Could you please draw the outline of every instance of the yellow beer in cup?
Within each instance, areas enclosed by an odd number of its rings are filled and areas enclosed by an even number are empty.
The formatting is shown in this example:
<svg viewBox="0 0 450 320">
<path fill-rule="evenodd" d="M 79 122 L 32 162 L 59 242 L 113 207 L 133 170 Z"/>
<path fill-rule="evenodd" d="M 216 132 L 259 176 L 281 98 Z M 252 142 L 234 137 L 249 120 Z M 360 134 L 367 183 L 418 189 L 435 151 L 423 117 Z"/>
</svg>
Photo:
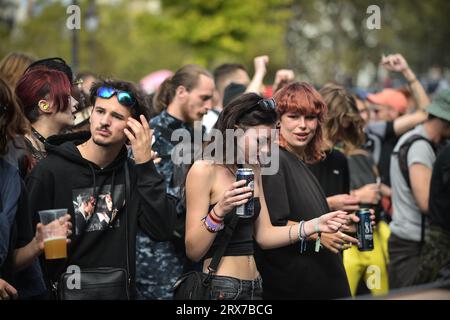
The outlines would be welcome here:
<svg viewBox="0 0 450 320">
<path fill-rule="evenodd" d="M 67 242 L 66 237 L 50 237 L 52 238 L 45 239 L 44 242 L 44 250 L 46 259 L 59 259 L 66 258 L 67 256 Z"/>
<path fill-rule="evenodd" d="M 67 214 L 68 209 L 53 209 L 47 210 L 39 211 L 40 219 L 41 222 L 44 226 L 44 251 L 46 259 L 62 259 L 67 257 L 67 239 L 66 230 L 59 220 Z"/>
</svg>

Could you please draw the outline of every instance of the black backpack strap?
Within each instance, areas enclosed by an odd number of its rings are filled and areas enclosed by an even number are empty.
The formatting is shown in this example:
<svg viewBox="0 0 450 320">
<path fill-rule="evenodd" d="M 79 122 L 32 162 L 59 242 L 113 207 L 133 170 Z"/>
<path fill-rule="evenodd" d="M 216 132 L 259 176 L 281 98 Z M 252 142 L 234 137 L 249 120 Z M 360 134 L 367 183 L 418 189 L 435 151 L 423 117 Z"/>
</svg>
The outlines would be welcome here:
<svg viewBox="0 0 450 320">
<path fill-rule="evenodd" d="M 408 153 L 412 145 L 417 141 L 423 140 L 429 144 L 432 148 L 436 154 L 436 146 L 430 140 L 420 135 L 416 134 L 411 136 L 400 146 L 399 150 L 393 153 L 398 156 L 398 161 L 401 173 L 407 184 L 411 190 L 411 185 L 407 160 Z"/>
<path fill-rule="evenodd" d="M 433 142 L 422 136 L 418 134 L 414 134 L 407 139 L 400 147 L 398 151 L 393 153 L 398 156 L 398 161 L 401 173 L 406 182 L 409 189 L 411 189 L 411 183 L 409 173 L 408 160 L 408 153 L 412 145 L 417 141 L 421 140 L 427 142 L 432 148 L 435 154 L 436 152 L 436 147 Z M 421 245 L 423 245 L 425 241 L 425 231 L 426 217 L 423 213 L 421 216 Z"/>
<path fill-rule="evenodd" d="M 207 277 L 208 281 L 212 275 L 212 274 L 216 272 L 221 259 L 225 252 L 231 239 L 233 233 L 236 226 L 238 222 L 239 218 L 236 214 L 233 214 L 232 220 L 231 220 L 230 224 L 226 226 L 224 230 L 221 232 L 225 232 L 220 245 L 215 252 L 213 256 L 210 264 L 208 267 L 209 272 L 208 273 L 208 279 Z"/>
</svg>

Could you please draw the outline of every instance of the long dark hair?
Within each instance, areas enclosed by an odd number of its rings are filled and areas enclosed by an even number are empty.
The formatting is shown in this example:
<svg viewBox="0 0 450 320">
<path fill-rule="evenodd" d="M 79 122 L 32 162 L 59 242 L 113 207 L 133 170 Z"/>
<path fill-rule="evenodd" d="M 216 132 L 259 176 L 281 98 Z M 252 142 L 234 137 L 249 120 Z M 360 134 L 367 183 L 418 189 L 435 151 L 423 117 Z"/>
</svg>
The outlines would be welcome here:
<svg viewBox="0 0 450 320">
<path fill-rule="evenodd" d="M 231 142 L 227 141 L 226 136 L 226 131 L 230 129 L 235 129 L 240 128 L 244 130 L 253 127 L 261 125 L 274 126 L 277 120 L 277 114 L 274 108 L 271 108 L 259 103 L 264 99 L 262 97 L 254 93 L 248 93 L 239 96 L 230 102 L 221 112 L 217 121 L 213 128 L 220 131 L 222 136 L 222 141 L 228 143 L 222 143 L 222 147 L 223 163 L 225 163 L 225 159 L 227 152 L 227 148 Z M 212 138 L 211 141 L 205 143 L 204 148 L 212 144 L 218 143 Z M 237 147 L 237 137 L 235 136 L 232 142 Z M 237 156 L 237 151 L 235 147 L 235 161 Z M 216 146 L 217 148 L 221 146 Z"/>
<path fill-rule="evenodd" d="M 211 141 L 205 142 L 203 145 L 203 150 L 209 146 L 215 144 L 214 149 L 222 148 L 222 164 L 232 170 L 233 165 L 226 164 L 226 157 L 227 151 L 226 149 L 229 144 L 226 138 L 226 131 L 229 129 L 233 129 L 241 128 L 245 130 L 254 127 L 262 125 L 271 126 L 275 126 L 277 119 L 277 114 L 274 107 L 272 108 L 260 103 L 263 99 L 262 97 L 254 93 L 248 93 L 239 96 L 233 100 L 222 110 L 216 123 L 213 128 L 221 132 L 222 140 L 221 146 L 217 146 L 218 142 L 212 137 Z M 181 187 L 182 202 L 185 203 L 186 190 L 185 189 L 187 175 L 192 164 L 185 169 L 184 181 Z M 237 148 L 234 148 L 234 158 L 236 164 L 237 154 Z M 237 147 L 237 137 L 235 136 L 232 142 Z M 215 158 L 215 154 L 211 155 Z M 202 156 L 201 158 L 206 159 Z"/>
</svg>

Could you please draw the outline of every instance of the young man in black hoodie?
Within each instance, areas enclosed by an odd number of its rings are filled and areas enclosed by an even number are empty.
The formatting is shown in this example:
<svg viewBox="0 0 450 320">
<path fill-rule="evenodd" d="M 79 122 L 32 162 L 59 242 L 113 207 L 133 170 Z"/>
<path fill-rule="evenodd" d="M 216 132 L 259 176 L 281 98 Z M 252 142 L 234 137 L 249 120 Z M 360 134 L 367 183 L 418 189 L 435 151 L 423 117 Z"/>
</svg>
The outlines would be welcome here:
<svg viewBox="0 0 450 320">
<path fill-rule="evenodd" d="M 168 240 L 172 235 L 176 218 L 175 207 L 172 201 L 166 194 L 165 180 L 157 173 L 153 161 L 154 154 L 151 149 L 152 131 L 149 127 L 143 100 L 134 86 L 130 83 L 119 81 L 103 81 L 95 84 L 91 90 L 91 102 L 94 107 L 92 112 L 90 130 L 91 136 L 88 140 L 67 142 L 57 146 L 47 144 L 48 157 L 40 162 L 28 177 L 27 183 L 30 193 L 30 206 L 36 220 L 38 210 L 57 208 L 68 208 L 75 229 L 71 237 L 71 243 L 68 248 L 68 257 L 62 268 L 47 268 L 46 279 L 57 280 L 67 266 L 76 265 L 82 270 L 86 268 L 109 267 L 122 268 L 128 270 L 132 298 L 135 293 L 135 242 L 138 225 L 153 239 L 159 241 Z M 128 140 L 134 155 L 134 162 L 127 158 L 127 150 L 125 145 Z M 129 171 L 129 179 L 125 179 Z"/>
</svg>

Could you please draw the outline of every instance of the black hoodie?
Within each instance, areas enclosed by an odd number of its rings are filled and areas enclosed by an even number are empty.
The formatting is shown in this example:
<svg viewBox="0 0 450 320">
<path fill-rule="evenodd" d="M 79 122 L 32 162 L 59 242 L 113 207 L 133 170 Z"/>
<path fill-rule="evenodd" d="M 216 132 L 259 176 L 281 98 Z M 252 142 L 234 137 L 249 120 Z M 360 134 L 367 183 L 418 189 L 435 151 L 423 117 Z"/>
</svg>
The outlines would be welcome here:
<svg viewBox="0 0 450 320">
<path fill-rule="evenodd" d="M 76 146 L 84 141 L 74 141 L 56 145 L 47 145 L 48 156 L 37 165 L 26 179 L 30 195 L 30 211 L 34 216 L 34 226 L 39 221 L 38 210 L 58 208 L 68 208 L 73 226 L 72 230 L 71 243 L 68 247 L 68 258 L 65 266 L 75 265 L 81 268 L 106 267 L 114 267 L 127 269 L 127 255 L 125 226 L 128 225 L 128 255 L 130 263 L 131 289 L 134 294 L 135 270 L 135 250 L 136 234 L 138 226 L 152 238 L 157 241 L 164 241 L 171 238 L 176 220 L 175 203 L 167 196 L 164 178 L 159 175 L 152 161 L 137 165 L 127 158 L 127 151 L 125 146 L 114 161 L 103 169 L 82 157 Z M 126 199 L 125 184 L 125 165 L 128 161 L 130 176 L 130 199 Z M 47 282 L 50 278 L 57 279 L 66 268 L 59 268 L 51 274 L 45 266 Z M 125 221 L 125 204 L 128 218 Z M 45 264 L 45 259 L 40 260 Z"/>
</svg>

